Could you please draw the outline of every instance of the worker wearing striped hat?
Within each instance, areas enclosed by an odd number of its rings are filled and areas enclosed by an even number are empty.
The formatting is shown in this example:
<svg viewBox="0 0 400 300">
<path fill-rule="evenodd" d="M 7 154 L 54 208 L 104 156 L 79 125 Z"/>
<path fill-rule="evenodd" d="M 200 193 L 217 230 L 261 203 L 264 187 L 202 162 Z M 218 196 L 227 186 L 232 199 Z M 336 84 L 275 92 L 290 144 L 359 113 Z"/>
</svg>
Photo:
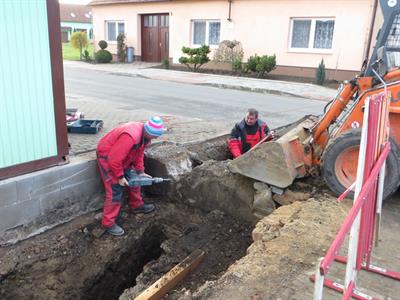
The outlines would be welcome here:
<svg viewBox="0 0 400 300">
<path fill-rule="evenodd" d="M 151 140 L 157 138 L 163 134 L 165 130 L 161 117 L 153 116 L 146 123 L 136 122 L 131 122 L 118 126 L 105 135 L 99 142 L 97 148 L 97 159 L 103 183 L 105 187 L 105 197 L 102 220 L 102 225 L 109 234 L 116 235 L 123 235 L 124 231 L 115 221 L 119 213 L 121 205 L 124 186 L 129 188 L 129 205 L 134 213 L 151 213 L 156 207 L 152 204 L 143 203 L 140 187 L 128 187 L 128 181 L 125 177 L 125 172 L 134 169 L 136 173 L 145 176 L 149 176 L 144 171 L 144 149 L 150 144 Z"/>
</svg>

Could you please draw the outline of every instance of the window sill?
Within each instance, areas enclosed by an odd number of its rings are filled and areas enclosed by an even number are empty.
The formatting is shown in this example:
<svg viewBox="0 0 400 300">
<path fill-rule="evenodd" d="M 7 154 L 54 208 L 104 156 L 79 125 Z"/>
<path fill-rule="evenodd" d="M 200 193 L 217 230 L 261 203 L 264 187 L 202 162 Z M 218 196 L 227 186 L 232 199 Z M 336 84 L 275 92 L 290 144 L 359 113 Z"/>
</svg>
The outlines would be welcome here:
<svg viewBox="0 0 400 300">
<path fill-rule="evenodd" d="M 318 49 L 300 48 L 290 48 L 289 47 L 288 52 L 293 53 L 297 53 L 314 54 L 325 54 L 329 55 L 333 54 L 333 49 Z"/>
<path fill-rule="evenodd" d="M 117 44 L 117 41 L 110 41 L 107 40 L 105 41 L 109 44 L 113 44 L 111 45 L 116 44 Z"/>
<path fill-rule="evenodd" d="M 219 46 L 217 45 L 206 45 L 210 47 L 210 49 L 218 49 Z M 199 48 L 200 47 L 204 45 L 196 44 L 192 44 L 191 47 L 195 48 Z"/>
</svg>

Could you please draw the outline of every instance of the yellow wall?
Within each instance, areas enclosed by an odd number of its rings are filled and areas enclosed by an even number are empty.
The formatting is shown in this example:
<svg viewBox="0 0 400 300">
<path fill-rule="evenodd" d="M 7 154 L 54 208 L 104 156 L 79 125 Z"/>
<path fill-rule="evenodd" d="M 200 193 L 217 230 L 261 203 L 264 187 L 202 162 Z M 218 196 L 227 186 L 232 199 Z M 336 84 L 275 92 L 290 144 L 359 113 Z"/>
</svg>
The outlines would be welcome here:
<svg viewBox="0 0 400 300">
<path fill-rule="evenodd" d="M 362 62 L 367 40 L 373 4 L 373 0 L 234 0 L 232 6 L 231 22 L 227 21 L 229 4 L 227 0 L 199 1 L 180 1 L 138 4 L 121 4 L 110 6 L 93 6 L 94 37 L 96 42 L 105 38 L 105 20 L 124 20 L 127 39 L 127 45 L 135 47 L 135 55 L 141 55 L 140 20 L 140 14 L 159 13 L 170 13 L 170 55 L 176 63 L 181 55 L 181 46 L 190 46 L 191 36 L 191 19 L 221 19 L 221 33 L 220 40 L 235 39 L 242 42 L 245 53 L 245 58 L 256 53 L 260 55 L 265 54 L 277 54 L 277 65 L 285 66 L 316 67 L 323 57 L 327 68 L 346 70 L 359 70 Z M 333 50 L 329 53 L 301 53 L 289 51 L 290 33 L 290 21 L 291 17 L 302 17 L 335 18 L 335 25 L 333 41 Z M 116 53 L 116 44 L 110 44 L 109 49 L 112 53 Z"/>
</svg>

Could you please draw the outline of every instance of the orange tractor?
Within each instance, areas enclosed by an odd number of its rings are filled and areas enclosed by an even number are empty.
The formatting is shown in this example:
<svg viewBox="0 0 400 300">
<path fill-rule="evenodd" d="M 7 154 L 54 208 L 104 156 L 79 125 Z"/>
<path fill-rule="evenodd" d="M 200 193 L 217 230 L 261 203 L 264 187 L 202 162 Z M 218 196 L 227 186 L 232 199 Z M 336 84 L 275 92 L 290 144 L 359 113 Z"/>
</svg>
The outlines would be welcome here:
<svg viewBox="0 0 400 300">
<path fill-rule="evenodd" d="M 285 129 L 284 132 L 278 132 L 279 138 L 274 141 L 259 144 L 250 151 L 232 161 L 230 170 L 280 188 L 286 188 L 297 178 L 322 175 L 330 189 L 338 195 L 345 191 L 356 179 L 359 145 L 360 143 L 364 104 L 367 98 L 382 91 L 386 88 L 391 97 L 390 114 L 390 122 L 391 152 L 386 163 L 386 171 L 384 195 L 385 198 L 395 192 L 400 184 L 400 69 L 394 66 L 400 66 L 400 1 L 386 0 L 381 0 L 380 3 L 385 22 L 379 32 L 376 44 L 370 60 L 365 62 L 360 75 L 342 85 L 336 97 L 328 103 L 323 114 L 319 117 L 313 116 L 308 116 Z"/>
</svg>

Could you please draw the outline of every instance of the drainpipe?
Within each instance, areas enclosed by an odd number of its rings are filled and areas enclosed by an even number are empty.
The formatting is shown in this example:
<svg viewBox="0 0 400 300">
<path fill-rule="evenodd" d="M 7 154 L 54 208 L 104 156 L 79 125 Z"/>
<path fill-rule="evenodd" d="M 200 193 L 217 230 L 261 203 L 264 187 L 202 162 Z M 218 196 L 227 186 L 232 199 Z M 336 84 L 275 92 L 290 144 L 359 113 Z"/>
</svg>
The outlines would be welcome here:
<svg viewBox="0 0 400 300">
<path fill-rule="evenodd" d="M 231 9 L 233 0 L 228 0 L 229 6 L 229 12 L 227 20 L 230 22 L 232 22 L 231 15 Z"/>
<path fill-rule="evenodd" d="M 367 42 L 367 48 L 365 52 L 365 59 L 367 59 L 368 60 L 370 52 L 370 47 L 371 49 L 373 31 L 375 23 L 376 16 L 377 12 L 378 0 L 374 0 L 372 16 L 370 25 L 370 29 Z"/>
</svg>

